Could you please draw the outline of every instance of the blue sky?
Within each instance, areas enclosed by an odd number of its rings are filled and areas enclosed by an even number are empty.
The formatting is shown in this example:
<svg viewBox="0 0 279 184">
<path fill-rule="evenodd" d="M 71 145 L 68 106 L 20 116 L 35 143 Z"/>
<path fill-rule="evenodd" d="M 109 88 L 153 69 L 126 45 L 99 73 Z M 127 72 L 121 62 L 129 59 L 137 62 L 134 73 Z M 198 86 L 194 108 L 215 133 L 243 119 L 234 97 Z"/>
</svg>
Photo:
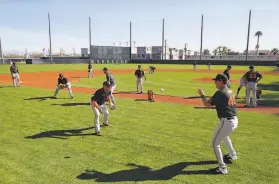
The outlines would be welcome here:
<svg viewBox="0 0 279 184">
<path fill-rule="evenodd" d="M 129 41 L 129 22 L 132 21 L 133 25 L 133 40 L 139 46 L 144 46 L 161 45 L 161 37 L 162 19 L 165 18 L 165 37 L 170 47 L 183 48 L 186 42 L 190 50 L 199 50 L 200 40 L 200 25 L 201 15 L 204 14 L 204 47 L 211 51 L 215 48 L 220 45 L 226 46 L 236 51 L 243 51 L 246 46 L 246 40 L 249 9 L 252 10 L 250 49 L 254 49 L 256 44 L 256 37 L 254 37 L 254 33 L 259 30 L 263 32 L 263 36 L 260 40 L 260 49 L 271 49 L 275 47 L 279 48 L 279 0 L 236 0 L 234 1 L 224 0 L 153 0 L 64 0 L 0 0 L 0 35 L 2 39 L 3 52 L 8 52 L 15 51 L 24 52 L 26 47 L 29 51 L 40 51 L 44 48 L 49 48 L 48 37 L 48 24 L 47 13 L 50 12 L 52 23 L 52 40 L 53 52 L 59 52 L 60 46 L 66 51 L 71 53 L 74 47 L 78 53 L 81 47 L 88 47 L 89 43 L 88 38 L 88 17 L 90 16 L 92 20 L 92 45 L 111 45 L 115 42 L 124 45 Z"/>
</svg>

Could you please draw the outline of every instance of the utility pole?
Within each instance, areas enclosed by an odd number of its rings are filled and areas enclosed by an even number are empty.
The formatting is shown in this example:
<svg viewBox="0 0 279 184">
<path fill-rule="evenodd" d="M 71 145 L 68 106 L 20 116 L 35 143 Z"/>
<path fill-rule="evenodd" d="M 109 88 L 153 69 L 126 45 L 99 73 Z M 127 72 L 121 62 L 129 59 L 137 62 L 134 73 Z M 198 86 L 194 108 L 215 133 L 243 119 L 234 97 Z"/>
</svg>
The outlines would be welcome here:
<svg viewBox="0 0 279 184">
<path fill-rule="evenodd" d="M 4 64 L 4 60 L 2 48 L 2 44 L 1 37 L 0 38 L 0 55 L 2 60 L 2 64 Z"/>
<path fill-rule="evenodd" d="M 162 57 L 161 57 L 163 61 L 164 57 L 164 39 L 165 41 L 164 36 L 164 20 L 163 18 L 162 32 L 162 50 L 161 48 L 162 52 Z"/>
<path fill-rule="evenodd" d="M 89 17 L 89 56 L 91 60 L 91 53 L 92 55 L 91 50 L 91 17 Z"/>
<path fill-rule="evenodd" d="M 202 14 L 201 27 L 201 37 L 200 50 L 200 61 L 202 56 L 203 40 L 203 16 Z"/>
<path fill-rule="evenodd" d="M 130 22 L 130 62 L 132 59 L 132 22 Z M 127 41 L 127 45 L 128 47 L 128 43 Z"/>
<path fill-rule="evenodd" d="M 187 57 L 186 58 L 187 52 L 187 43 L 185 43 L 184 51 L 185 57 L 185 61 Z"/>
<path fill-rule="evenodd" d="M 165 46 L 164 50 L 165 48 L 164 53 L 164 57 L 165 55 L 164 59 L 166 60 L 166 55 L 167 51 L 166 53 L 167 49 L 167 40 L 165 40 Z"/>
<path fill-rule="evenodd" d="M 48 16 L 49 28 L 49 40 L 50 48 L 49 52 L 50 56 L 50 62 L 52 65 L 52 49 L 51 36 L 51 26 L 50 19 L 50 15 L 48 12 Z"/>
<path fill-rule="evenodd" d="M 248 29 L 247 38 L 246 53 L 245 63 L 247 66 L 248 62 L 248 54 L 249 50 L 248 52 L 249 48 L 249 44 L 250 32 L 250 28 L 251 24 L 250 26 L 251 20 L 251 11 L 250 9 L 249 14 Z"/>
</svg>

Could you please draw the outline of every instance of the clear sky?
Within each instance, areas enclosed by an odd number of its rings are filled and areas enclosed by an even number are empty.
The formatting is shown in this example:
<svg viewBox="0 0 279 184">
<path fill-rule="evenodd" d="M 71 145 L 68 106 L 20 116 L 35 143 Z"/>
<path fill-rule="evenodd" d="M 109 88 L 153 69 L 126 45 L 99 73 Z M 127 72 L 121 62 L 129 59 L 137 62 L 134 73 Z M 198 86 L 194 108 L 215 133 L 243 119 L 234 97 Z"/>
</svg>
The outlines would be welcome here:
<svg viewBox="0 0 279 184">
<path fill-rule="evenodd" d="M 129 22 L 133 22 L 133 41 L 135 41 L 137 46 L 146 46 L 161 45 L 161 39 L 162 19 L 165 18 L 165 37 L 170 47 L 179 48 L 183 48 L 186 42 L 190 50 L 199 50 L 200 42 L 200 27 L 201 15 L 204 14 L 204 47 L 211 51 L 220 45 L 228 47 L 235 51 L 243 51 L 246 47 L 246 39 L 249 9 L 252 9 L 252 15 L 250 45 L 250 49 L 254 49 L 256 44 L 256 37 L 254 37 L 254 33 L 259 30 L 264 33 L 260 40 L 260 49 L 271 49 L 279 46 L 279 0 L 172 0 L 174 1 L 166 0 L 0 0 L 0 35 L 2 39 L 3 52 L 9 52 L 13 51 L 24 52 L 26 47 L 29 51 L 40 51 L 44 48 L 49 48 L 48 35 L 48 24 L 47 13 L 49 12 L 51 16 L 52 26 L 52 40 L 53 52 L 58 52 L 61 46 L 65 51 L 70 52 L 75 48 L 78 53 L 81 47 L 88 47 L 89 43 L 88 38 L 88 17 L 90 16 L 92 20 L 92 45 L 112 45 L 115 41 L 118 46 L 120 41 L 124 46 L 129 39 Z"/>
</svg>

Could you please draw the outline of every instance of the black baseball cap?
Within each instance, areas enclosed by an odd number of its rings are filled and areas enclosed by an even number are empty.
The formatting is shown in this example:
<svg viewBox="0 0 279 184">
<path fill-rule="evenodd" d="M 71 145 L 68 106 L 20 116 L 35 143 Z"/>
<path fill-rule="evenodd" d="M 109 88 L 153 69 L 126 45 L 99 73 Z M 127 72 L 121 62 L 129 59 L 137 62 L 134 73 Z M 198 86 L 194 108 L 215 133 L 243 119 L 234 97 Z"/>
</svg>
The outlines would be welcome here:
<svg viewBox="0 0 279 184">
<path fill-rule="evenodd" d="M 104 66 L 103 71 L 107 71 L 108 69 L 109 68 L 105 67 Z"/>
<path fill-rule="evenodd" d="M 218 81 L 216 80 L 221 81 L 226 81 L 224 82 L 228 81 L 228 79 L 226 75 L 222 74 L 217 74 L 217 76 L 213 79 L 211 80 Z"/>
<path fill-rule="evenodd" d="M 104 83 L 103 81 L 103 86 L 110 87 L 110 82 L 109 81 L 105 81 Z"/>
<path fill-rule="evenodd" d="M 138 67 L 141 67 L 141 65 L 138 65 Z"/>
<path fill-rule="evenodd" d="M 255 66 L 251 65 L 250 64 L 249 69 L 254 69 L 254 67 Z"/>
<path fill-rule="evenodd" d="M 232 66 L 230 65 L 228 65 L 227 68 L 232 68 Z"/>
<path fill-rule="evenodd" d="M 62 75 L 60 72 L 59 77 L 63 77 L 63 73 Z"/>
</svg>

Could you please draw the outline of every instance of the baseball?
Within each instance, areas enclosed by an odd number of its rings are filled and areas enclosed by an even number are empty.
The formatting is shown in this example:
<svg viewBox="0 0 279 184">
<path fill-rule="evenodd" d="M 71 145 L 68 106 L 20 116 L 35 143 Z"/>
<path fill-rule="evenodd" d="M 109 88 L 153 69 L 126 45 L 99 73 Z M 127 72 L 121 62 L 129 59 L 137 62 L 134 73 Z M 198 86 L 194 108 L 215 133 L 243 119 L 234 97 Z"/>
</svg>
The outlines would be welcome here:
<svg viewBox="0 0 279 184">
<path fill-rule="evenodd" d="M 117 109 L 116 108 L 115 104 L 114 106 L 113 104 L 110 109 L 113 110 Z"/>
<path fill-rule="evenodd" d="M 164 90 L 165 89 L 161 88 L 161 92 L 164 92 Z"/>
</svg>

